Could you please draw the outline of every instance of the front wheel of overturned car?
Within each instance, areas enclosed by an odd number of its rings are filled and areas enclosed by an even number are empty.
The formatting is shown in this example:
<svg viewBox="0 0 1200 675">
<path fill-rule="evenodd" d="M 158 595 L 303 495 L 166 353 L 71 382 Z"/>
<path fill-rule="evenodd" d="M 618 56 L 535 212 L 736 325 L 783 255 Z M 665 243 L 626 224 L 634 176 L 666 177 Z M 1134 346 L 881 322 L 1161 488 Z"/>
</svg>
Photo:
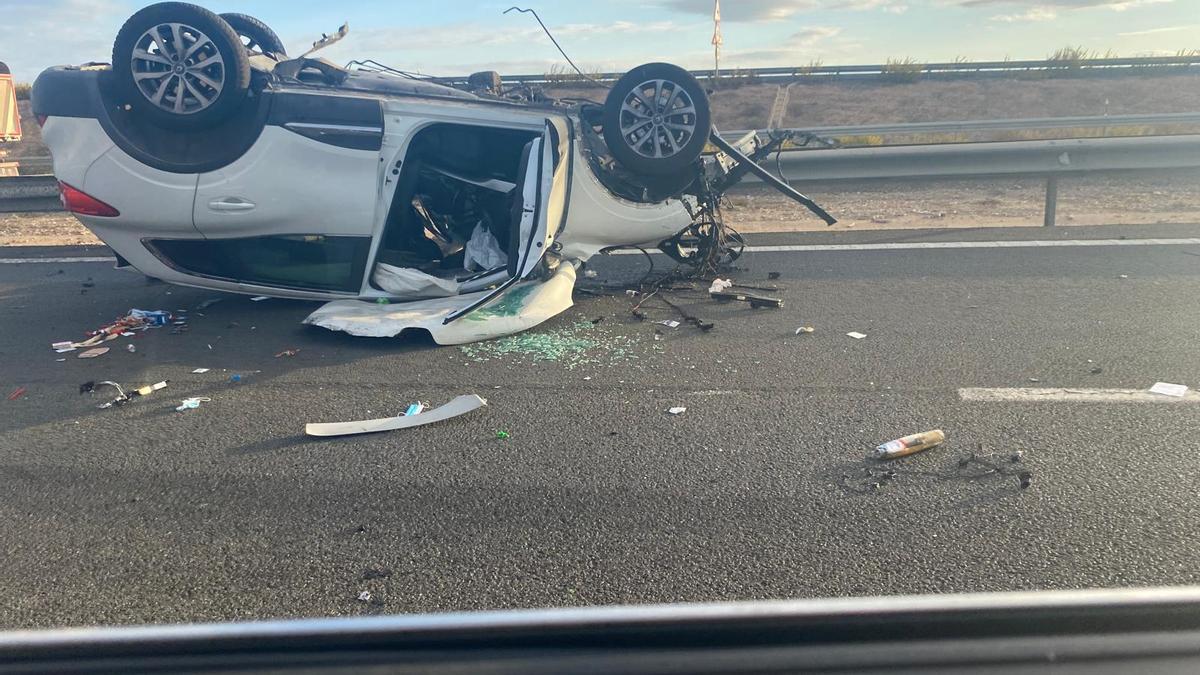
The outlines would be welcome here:
<svg viewBox="0 0 1200 675">
<path fill-rule="evenodd" d="M 129 106 L 152 122 L 167 128 L 186 129 L 212 126 L 226 119 L 247 97 L 250 81 L 248 56 L 239 36 L 227 22 L 211 11 L 188 3 L 164 2 L 148 6 L 132 15 L 118 33 L 113 50 L 113 72 L 122 104 Z"/>
<path fill-rule="evenodd" d="M 680 67 L 665 63 L 651 63 L 636 67 L 620 78 L 609 92 L 605 102 L 602 122 L 604 139 L 614 157 L 630 172 L 647 175 L 665 175 L 685 169 L 699 157 L 709 137 L 711 126 L 709 102 L 703 89 L 692 75 Z"/>
</svg>

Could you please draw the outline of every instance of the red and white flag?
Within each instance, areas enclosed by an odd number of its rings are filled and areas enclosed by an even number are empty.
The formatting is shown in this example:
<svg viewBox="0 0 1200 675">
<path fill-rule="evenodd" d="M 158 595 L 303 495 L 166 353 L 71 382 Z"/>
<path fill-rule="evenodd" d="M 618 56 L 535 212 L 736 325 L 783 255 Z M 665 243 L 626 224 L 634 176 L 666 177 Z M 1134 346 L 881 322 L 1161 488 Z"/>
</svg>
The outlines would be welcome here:
<svg viewBox="0 0 1200 675">
<path fill-rule="evenodd" d="M 714 21 L 714 32 L 711 43 L 718 48 L 722 45 L 723 41 L 720 28 L 720 4 L 719 0 L 715 0 L 713 19 Z"/>
</svg>

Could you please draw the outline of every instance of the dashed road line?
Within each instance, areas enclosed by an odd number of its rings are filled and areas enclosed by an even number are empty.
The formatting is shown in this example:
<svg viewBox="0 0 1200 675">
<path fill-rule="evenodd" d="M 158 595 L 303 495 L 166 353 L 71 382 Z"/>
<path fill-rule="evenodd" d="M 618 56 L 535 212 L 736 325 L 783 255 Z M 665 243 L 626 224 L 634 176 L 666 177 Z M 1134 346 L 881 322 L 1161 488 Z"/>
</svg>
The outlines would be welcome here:
<svg viewBox="0 0 1200 675">
<path fill-rule="evenodd" d="M 1200 403 L 1200 393 L 1188 390 L 1182 398 L 1153 393 L 1145 389 L 1096 389 L 1074 388 L 959 388 L 958 393 L 961 400 L 972 402 L 1048 402 L 1135 403 Z"/>
<path fill-rule="evenodd" d="M 52 263 L 64 264 L 71 263 L 94 263 L 115 262 L 114 258 L 110 256 L 100 257 L 88 257 L 50 257 L 28 258 L 0 258 L 0 264 L 19 264 Z"/>
</svg>

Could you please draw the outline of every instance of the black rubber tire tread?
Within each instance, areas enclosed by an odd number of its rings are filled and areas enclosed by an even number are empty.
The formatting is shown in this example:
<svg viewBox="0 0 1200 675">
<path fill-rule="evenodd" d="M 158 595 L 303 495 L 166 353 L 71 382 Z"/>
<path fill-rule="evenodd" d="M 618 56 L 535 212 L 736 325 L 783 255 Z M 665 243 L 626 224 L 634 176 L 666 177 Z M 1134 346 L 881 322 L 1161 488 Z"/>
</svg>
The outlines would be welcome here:
<svg viewBox="0 0 1200 675">
<path fill-rule="evenodd" d="M 635 67 L 620 78 L 610 90 L 605 101 L 602 119 L 603 136 L 611 154 L 627 170 L 636 174 L 659 176 L 683 170 L 695 162 L 702 152 L 708 140 L 711 129 L 711 113 L 708 98 L 702 86 L 690 73 L 676 65 L 667 63 L 649 63 Z M 663 79 L 680 85 L 692 99 L 696 109 L 696 131 L 692 138 L 676 155 L 666 158 L 648 158 L 638 154 L 630 148 L 620 132 L 620 110 L 625 96 L 637 85 L 652 79 Z"/>
<path fill-rule="evenodd" d="M 286 56 L 286 50 L 280 38 L 266 23 L 252 16 L 239 13 L 223 13 L 218 15 L 227 22 L 239 36 L 249 37 L 257 44 L 260 51 L 278 56 Z"/>
<path fill-rule="evenodd" d="M 228 118 L 238 106 L 246 100 L 250 84 L 250 70 L 248 56 L 236 31 L 217 14 L 196 5 L 180 2 L 162 2 L 145 7 L 131 16 L 119 31 L 113 47 L 113 72 L 121 104 L 127 104 L 150 121 L 164 127 L 174 129 L 192 129 L 212 126 Z M 222 57 L 226 69 L 224 87 L 216 102 L 206 109 L 192 114 L 180 115 L 159 108 L 150 103 L 137 88 L 130 65 L 131 56 L 137 40 L 151 27 L 168 22 L 184 23 L 202 31 L 212 39 Z"/>
</svg>

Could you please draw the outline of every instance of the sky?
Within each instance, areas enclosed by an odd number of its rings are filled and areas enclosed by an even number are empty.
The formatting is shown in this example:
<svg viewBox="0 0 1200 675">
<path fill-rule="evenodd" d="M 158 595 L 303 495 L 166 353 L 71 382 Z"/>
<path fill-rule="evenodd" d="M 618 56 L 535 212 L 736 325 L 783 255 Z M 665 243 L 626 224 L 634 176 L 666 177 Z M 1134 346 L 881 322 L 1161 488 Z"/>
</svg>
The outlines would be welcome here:
<svg viewBox="0 0 1200 675">
<path fill-rule="evenodd" d="M 889 59 L 912 58 L 920 62 L 967 60 L 1039 59 L 1067 44 L 1127 56 L 1173 54 L 1182 49 L 1200 49 L 1200 0 L 725 0 L 722 4 L 722 68 L 883 63 Z M 351 34 L 320 54 L 336 62 L 370 58 L 401 69 L 443 75 L 459 75 L 481 70 L 496 70 L 504 74 L 543 73 L 564 62 L 530 14 L 504 13 L 508 3 L 473 0 L 228 0 L 200 0 L 196 3 L 218 12 L 239 12 L 256 16 L 272 26 L 293 54 L 301 54 L 314 39 L 348 21 Z M 666 60 L 694 69 L 712 67 L 712 0 L 520 0 L 536 10 L 568 53 L 584 70 L 621 71 L 639 63 Z M 30 81 L 47 66 L 110 60 L 112 40 L 126 17 L 149 2 L 134 0 L 0 0 L 0 60 L 8 63 L 18 81 Z"/>
</svg>

